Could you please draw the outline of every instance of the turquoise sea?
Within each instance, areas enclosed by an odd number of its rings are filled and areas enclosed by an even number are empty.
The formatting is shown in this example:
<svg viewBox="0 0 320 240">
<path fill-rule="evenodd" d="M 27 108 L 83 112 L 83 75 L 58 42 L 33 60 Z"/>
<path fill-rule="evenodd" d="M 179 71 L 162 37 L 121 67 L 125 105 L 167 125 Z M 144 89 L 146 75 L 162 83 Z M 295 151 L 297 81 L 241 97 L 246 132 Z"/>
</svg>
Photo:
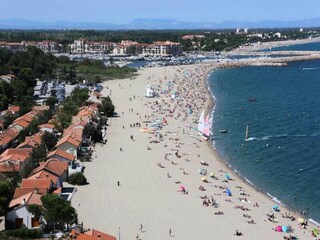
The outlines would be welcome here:
<svg viewBox="0 0 320 240">
<path fill-rule="evenodd" d="M 286 67 L 247 67 L 215 70 L 209 77 L 208 82 L 211 90 L 216 99 L 216 103 L 213 115 L 213 143 L 219 155 L 227 162 L 244 178 L 263 191 L 273 196 L 277 200 L 296 211 L 307 210 L 306 218 L 312 218 L 320 223 L 320 84 L 320 60 L 291 63 Z M 247 124 L 249 128 L 249 139 L 244 141 Z M 219 129 L 227 129 L 229 133 L 219 133 Z"/>
</svg>

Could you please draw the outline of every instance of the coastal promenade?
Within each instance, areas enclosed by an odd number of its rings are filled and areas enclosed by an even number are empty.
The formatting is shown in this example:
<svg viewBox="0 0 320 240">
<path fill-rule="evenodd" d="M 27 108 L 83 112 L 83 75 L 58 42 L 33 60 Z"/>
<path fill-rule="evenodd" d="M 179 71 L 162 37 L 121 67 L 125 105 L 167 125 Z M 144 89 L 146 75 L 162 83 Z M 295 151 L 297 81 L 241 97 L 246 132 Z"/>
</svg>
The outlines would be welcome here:
<svg viewBox="0 0 320 240">
<path fill-rule="evenodd" d="M 209 143 L 205 141 L 192 129 L 197 127 L 194 122 L 210 102 L 203 80 L 212 69 L 224 67 L 241 66 L 249 64 L 264 64 L 256 59 L 255 62 L 221 63 L 142 69 L 136 79 L 115 80 L 104 83 L 103 95 L 110 95 L 120 117 L 110 119 L 107 131 L 108 141 L 105 145 L 97 145 L 93 157 L 93 161 L 86 164 L 85 172 L 89 185 L 79 187 L 72 200 L 72 204 L 79 214 L 79 221 L 84 223 L 84 227 L 98 229 L 113 235 L 120 239 L 196 239 L 231 239 L 240 237 L 244 239 L 282 239 L 290 234 L 276 232 L 272 229 L 279 225 L 284 226 L 290 225 L 295 230 L 291 234 L 302 239 L 314 239 L 311 235 L 312 224 L 305 229 L 299 228 L 299 222 L 280 216 L 289 210 L 281 207 L 281 212 L 273 212 L 272 207 L 275 203 L 268 197 L 249 186 L 221 161 Z M 140 131 L 150 121 L 165 118 L 167 123 L 157 135 Z M 154 84 L 161 92 L 160 97 L 152 99 L 144 97 L 146 84 Z M 201 181 L 200 169 L 207 170 L 207 182 Z M 187 113 L 187 105 L 194 111 L 190 117 Z M 236 230 L 240 231 L 244 236 L 235 236 Z M 267 214 L 274 214 L 274 218 L 268 220 Z M 177 98 L 172 99 L 173 92 L 177 92 Z M 231 191 L 232 196 L 227 195 L 227 188 Z M 212 171 L 216 178 L 209 178 Z M 200 165 L 202 160 L 209 165 Z M 200 184 L 205 190 L 199 190 Z M 227 174 L 231 179 L 226 178 Z M 187 193 L 183 193 L 184 188 Z"/>
</svg>

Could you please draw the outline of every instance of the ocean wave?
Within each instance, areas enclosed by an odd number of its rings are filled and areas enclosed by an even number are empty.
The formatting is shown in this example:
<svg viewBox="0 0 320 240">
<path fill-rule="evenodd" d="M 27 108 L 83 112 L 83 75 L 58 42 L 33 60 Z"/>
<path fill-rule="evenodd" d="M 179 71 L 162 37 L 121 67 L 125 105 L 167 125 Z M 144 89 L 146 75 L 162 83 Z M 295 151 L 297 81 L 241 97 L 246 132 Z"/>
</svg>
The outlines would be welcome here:
<svg viewBox="0 0 320 240">
<path fill-rule="evenodd" d="M 280 205 L 285 207 L 285 205 L 278 199 L 274 196 L 267 192 L 267 194 L 272 200 Z"/>
<path fill-rule="evenodd" d="M 315 225 L 320 227 L 320 223 L 316 221 L 311 218 L 307 220 L 309 220 L 309 222 L 310 222 L 314 224 L 315 224 Z"/>
<path fill-rule="evenodd" d="M 320 67 L 315 67 L 311 68 L 302 68 L 302 70 L 307 71 L 320 69 Z"/>
<path fill-rule="evenodd" d="M 251 186 L 255 186 L 254 185 L 250 180 L 245 177 L 244 176 L 245 181 L 251 185 Z"/>
</svg>

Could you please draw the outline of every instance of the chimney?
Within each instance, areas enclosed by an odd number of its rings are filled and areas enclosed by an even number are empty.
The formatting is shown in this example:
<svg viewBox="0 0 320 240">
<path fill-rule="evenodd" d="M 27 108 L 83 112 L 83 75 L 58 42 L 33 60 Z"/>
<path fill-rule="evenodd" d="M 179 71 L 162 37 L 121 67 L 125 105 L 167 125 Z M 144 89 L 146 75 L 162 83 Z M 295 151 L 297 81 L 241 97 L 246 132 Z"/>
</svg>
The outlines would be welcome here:
<svg viewBox="0 0 320 240">
<path fill-rule="evenodd" d="M 101 235 L 99 233 L 97 236 L 98 240 L 100 240 L 101 239 Z"/>
<path fill-rule="evenodd" d="M 38 194 L 39 193 L 39 189 L 38 188 L 34 188 L 34 193 Z"/>
<path fill-rule="evenodd" d="M 24 197 L 22 203 L 22 204 L 26 204 L 26 201 Z"/>
</svg>

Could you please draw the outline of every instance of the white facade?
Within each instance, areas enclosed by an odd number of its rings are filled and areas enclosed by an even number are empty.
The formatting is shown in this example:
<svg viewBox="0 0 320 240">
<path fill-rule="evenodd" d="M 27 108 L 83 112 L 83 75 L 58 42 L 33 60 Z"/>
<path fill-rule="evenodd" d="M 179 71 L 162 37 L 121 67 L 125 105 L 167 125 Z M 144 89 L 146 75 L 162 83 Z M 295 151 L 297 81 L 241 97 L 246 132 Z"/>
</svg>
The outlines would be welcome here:
<svg viewBox="0 0 320 240">
<path fill-rule="evenodd" d="M 27 205 L 25 204 L 23 204 L 18 207 L 14 209 L 7 213 L 6 219 L 7 223 L 10 227 L 14 227 L 17 228 L 23 226 L 27 227 L 29 229 L 35 228 L 39 228 L 39 225 L 37 219 L 35 219 L 34 215 L 30 213 L 27 209 Z"/>
<path fill-rule="evenodd" d="M 114 48 L 116 44 L 112 42 L 96 42 L 88 41 L 85 39 L 81 39 L 83 38 L 76 40 L 74 40 L 74 43 L 70 45 L 71 52 L 74 53 L 105 53 L 109 52 Z"/>
</svg>

